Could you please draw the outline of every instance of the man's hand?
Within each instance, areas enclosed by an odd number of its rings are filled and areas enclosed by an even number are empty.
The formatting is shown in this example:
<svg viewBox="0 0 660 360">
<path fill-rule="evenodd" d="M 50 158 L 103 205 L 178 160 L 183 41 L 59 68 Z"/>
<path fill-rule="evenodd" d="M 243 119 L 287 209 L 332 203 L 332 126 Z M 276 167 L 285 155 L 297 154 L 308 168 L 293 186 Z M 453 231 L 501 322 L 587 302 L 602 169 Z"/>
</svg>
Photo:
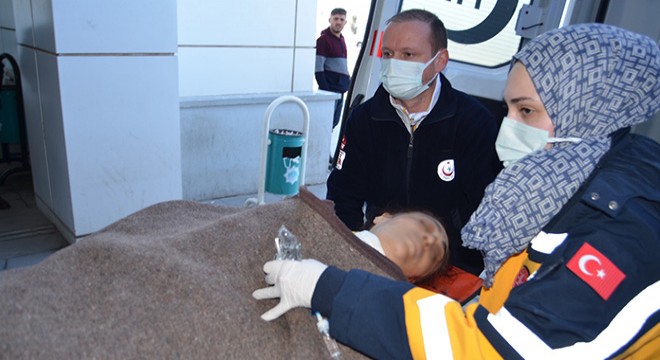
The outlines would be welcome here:
<svg viewBox="0 0 660 360">
<path fill-rule="evenodd" d="M 274 286 L 259 289 L 253 292 L 253 297 L 258 300 L 265 299 L 280 298 L 280 303 L 262 315 L 261 318 L 267 321 L 274 320 L 289 310 L 296 307 L 311 307 L 311 300 L 317 283 L 321 275 L 328 266 L 316 260 L 310 259 L 306 259 L 301 261 L 287 260 L 274 260 L 265 263 L 263 269 L 266 275 L 265 277 L 266 283 Z"/>
</svg>

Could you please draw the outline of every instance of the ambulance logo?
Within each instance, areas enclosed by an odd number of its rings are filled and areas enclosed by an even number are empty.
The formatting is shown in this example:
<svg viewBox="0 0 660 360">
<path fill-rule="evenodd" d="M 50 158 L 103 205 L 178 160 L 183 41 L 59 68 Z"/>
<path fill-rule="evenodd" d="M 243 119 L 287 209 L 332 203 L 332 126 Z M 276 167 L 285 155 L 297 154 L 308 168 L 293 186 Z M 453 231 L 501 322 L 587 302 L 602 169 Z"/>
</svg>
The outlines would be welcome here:
<svg viewBox="0 0 660 360">
<path fill-rule="evenodd" d="M 438 164 L 437 171 L 438 175 L 440 179 L 446 182 L 452 181 L 455 177 L 454 159 L 448 159 L 442 161 Z"/>
<path fill-rule="evenodd" d="M 604 255 L 587 243 L 584 243 L 568 263 L 567 267 L 601 296 L 604 300 L 608 300 L 611 295 L 614 291 L 625 278 L 626 276 L 621 270 Z"/>
</svg>

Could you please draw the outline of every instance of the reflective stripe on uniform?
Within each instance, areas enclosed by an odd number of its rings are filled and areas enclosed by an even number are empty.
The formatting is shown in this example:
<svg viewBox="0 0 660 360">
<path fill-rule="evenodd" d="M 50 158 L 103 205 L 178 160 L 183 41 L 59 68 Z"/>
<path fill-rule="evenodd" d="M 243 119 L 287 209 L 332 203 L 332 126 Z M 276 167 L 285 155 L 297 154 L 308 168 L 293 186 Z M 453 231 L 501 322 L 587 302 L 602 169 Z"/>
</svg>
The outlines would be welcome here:
<svg viewBox="0 0 660 360">
<path fill-rule="evenodd" d="M 496 314 L 489 314 L 486 318 L 502 337 L 525 359 L 556 359 L 563 358 L 602 359 L 612 355 L 636 336 L 649 317 L 660 310 L 658 300 L 660 296 L 660 281 L 649 286 L 632 299 L 614 318 L 609 325 L 592 342 L 584 342 L 557 349 L 552 349 L 524 325 L 503 308 Z"/>
<path fill-rule="evenodd" d="M 414 288 L 404 295 L 405 316 L 408 339 L 412 353 L 413 359 L 449 359 L 453 358 L 447 322 L 445 315 L 445 308 L 448 303 L 453 302 L 453 300 L 443 295 L 437 294 L 421 288 Z"/>
</svg>

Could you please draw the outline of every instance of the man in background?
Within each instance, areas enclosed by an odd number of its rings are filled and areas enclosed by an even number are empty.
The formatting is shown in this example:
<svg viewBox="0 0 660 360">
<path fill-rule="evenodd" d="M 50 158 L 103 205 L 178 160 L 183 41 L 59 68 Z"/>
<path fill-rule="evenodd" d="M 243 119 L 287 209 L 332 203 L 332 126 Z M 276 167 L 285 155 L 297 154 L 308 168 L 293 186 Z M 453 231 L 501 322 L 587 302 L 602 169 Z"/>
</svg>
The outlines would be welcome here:
<svg viewBox="0 0 660 360">
<path fill-rule="evenodd" d="M 321 32 L 321 34 L 316 43 L 316 53 L 315 76 L 319 89 L 337 93 L 341 96 L 335 103 L 335 108 L 333 120 L 333 128 L 338 124 L 340 117 L 343 101 L 343 94 L 348 90 L 350 81 L 347 64 L 347 49 L 343 35 L 341 33 L 346 23 L 346 10 L 342 8 L 336 8 L 331 11 L 331 16 L 329 19 L 330 26 Z"/>
</svg>

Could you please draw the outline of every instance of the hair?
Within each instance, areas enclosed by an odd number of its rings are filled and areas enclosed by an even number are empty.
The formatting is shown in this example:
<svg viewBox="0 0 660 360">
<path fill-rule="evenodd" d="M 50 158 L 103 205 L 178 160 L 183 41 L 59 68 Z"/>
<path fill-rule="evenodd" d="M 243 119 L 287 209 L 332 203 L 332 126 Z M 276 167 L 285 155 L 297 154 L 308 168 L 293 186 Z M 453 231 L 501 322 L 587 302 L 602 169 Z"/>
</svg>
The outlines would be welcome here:
<svg viewBox="0 0 660 360">
<path fill-rule="evenodd" d="M 337 14 L 344 15 L 348 14 L 347 13 L 345 9 L 341 8 L 334 8 L 331 12 L 331 16 L 333 16 Z"/>
<path fill-rule="evenodd" d="M 429 25 L 431 31 L 431 35 L 429 41 L 431 44 L 434 53 L 442 49 L 447 49 L 447 31 L 442 21 L 434 14 L 426 10 L 418 9 L 411 9 L 399 13 L 395 15 L 386 22 L 386 26 L 392 23 L 399 23 L 413 21 L 420 21 Z"/>
<path fill-rule="evenodd" d="M 443 249 L 443 254 L 440 259 L 440 261 L 435 269 L 428 274 L 412 282 L 416 285 L 423 286 L 434 279 L 438 276 L 446 274 L 449 268 L 450 252 L 449 245 L 452 235 L 447 229 L 444 220 L 439 216 L 427 209 L 424 209 L 412 207 L 408 207 L 404 209 L 398 208 L 391 208 L 391 211 L 385 211 L 382 213 L 388 213 L 393 216 L 399 214 L 417 212 L 428 216 L 433 219 L 434 224 L 439 230 L 443 230 L 447 236 L 447 242 L 440 242 Z M 366 223 L 363 229 L 365 230 L 369 230 L 374 226 L 373 219 Z"/>
<path fill-rule="evenodd" d="M 444 220 L 429 210 L 424 209 L 422 210 L 416 210 L 416 211 L 427 215 L 433 219 L 436 227 L 440 230 L 444 231 L 447 237 L 447 241 L 440 243 L 443 249 L 443 253 L 435 270 L 426 275 L 421 278 L 415 280 L 414 284 L 422 286 L 438 276 L 446 274 L 449 268 L 450 254 L 449 244 L 452 236 L 448 230 Z"/>
<path fill-rule="evenodd" d="M 447 242 L 440 242 L 443 249 L 443 253 L 437 266 L 432 272 L 420 278 L 413 281 L 416 286 L 425 287 L 435 291 L 431 285 L 438 276 L 446 275 L 448 273 L 450 266 L 450 252 L 449 245 L 452 235 L 447 229 L 445 222 L 442 218 L 431 211 L 426 209 L 417 209 L 415 210 L 409 210 L 409 212 L 416 212 L 425 214 L 432 218 L 437 228 L 444 231 L 447 236 Z"/>
<path fill-rule="evenodd" d="M 437 222 L 436 225 L 437 227 L 445 229 L 445 233 L 447 234 L 447 242 L 441 242 L 444 252 L 438 265 L 435 270 L 421 278 L 417 279 L 413 282 L 414 284 L 422 287 L 426 285 L 439 276 L 444 275 L 448 272 L 450 266 L 449 262 L 450 258 L 449 239 L 449 234 L 446 230 L 446 228 L 441 220 L 431 215 Z"/>
</svg>

